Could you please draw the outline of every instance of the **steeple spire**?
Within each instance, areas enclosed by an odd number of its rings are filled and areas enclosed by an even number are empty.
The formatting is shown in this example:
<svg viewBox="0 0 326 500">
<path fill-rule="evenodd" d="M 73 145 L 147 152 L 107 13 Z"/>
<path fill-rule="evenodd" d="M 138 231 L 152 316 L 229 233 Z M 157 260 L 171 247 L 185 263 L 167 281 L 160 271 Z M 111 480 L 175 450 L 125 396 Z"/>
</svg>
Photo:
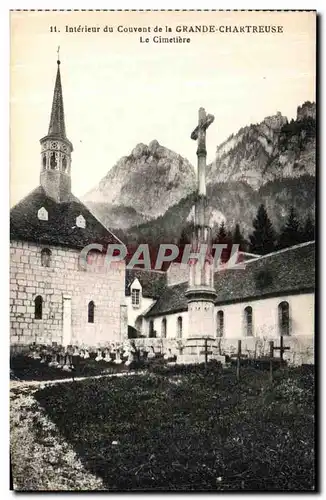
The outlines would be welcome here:
<svg viewBox="0 0 326 500">
<path fill-rule="evenodd" d="M 56 76 L 48 134 L 40 140 L 42 149 L 41 156 L 41 174 L 40 178 L 41 184 L 48 196 L 54 199 L 58 202 L 68 201 L 71 191 L 71 153 L 73 150 L 73 146 L 66 136 L 63 99 L 60 69 L 59 48 L 58 46 L 57 72 Z"/>
<path fill-rule="evenodd" d="M 66 136 L 63 100 L 61 79 L 60 68 L 61 62 L 59 58 L 59 51 L 60 47 L 59 46 L 57 51 L 58 55 L 57 66 L 57 71 L 55 84 L 53 98 L 51 114 L 50 122 L 48 131 L 48 135 L 57 135 L 62 138 L 66 138 Z"/>
</svg>

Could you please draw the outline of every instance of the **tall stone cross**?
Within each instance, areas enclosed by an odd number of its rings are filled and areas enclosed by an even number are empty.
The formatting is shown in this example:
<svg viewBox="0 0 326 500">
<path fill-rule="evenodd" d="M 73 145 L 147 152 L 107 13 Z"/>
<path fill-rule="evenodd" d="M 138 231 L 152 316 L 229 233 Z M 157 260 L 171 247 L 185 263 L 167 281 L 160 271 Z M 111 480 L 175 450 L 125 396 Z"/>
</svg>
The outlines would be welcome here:
<svg viewBox="0 0 326 500">
<path fill-rule="evenodd" d="M 206 114 L 205 108 L 200 107 L 198 114 L 198 125 L 194 130 L 191 135 L 191 139 L 198 141 L 197 153 L 198 161 L 198 168 L 197 172 L 198 184 L 198 191 L 199 195 L 206 196 L 206 158 L 207 154 L 206 145 L 206 131 L 208 127 L 212 124 L 214 120 L 214 116 L 210 114 Z"/>
</svg>

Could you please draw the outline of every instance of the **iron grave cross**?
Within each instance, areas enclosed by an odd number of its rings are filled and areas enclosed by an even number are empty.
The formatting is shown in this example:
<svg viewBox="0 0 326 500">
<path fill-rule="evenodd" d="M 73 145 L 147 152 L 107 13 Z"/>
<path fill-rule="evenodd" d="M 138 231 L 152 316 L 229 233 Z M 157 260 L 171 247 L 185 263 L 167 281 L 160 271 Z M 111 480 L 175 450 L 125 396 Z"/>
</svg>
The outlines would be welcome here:
<svg viewBox="0 0 326 500">
<path fill-rule="evenodd" d="M 200 195 L 206 195 L 206 182 L 205 178 L 206 170 L 206 157 L 207 153 L 206 146 L 206 129 L 212 124 L 214 120 L 214 116 L 210 114 L 206 114 L 205 109 L 201 107 L 198 113 L 198 125 L 194 130 L 191 135 L 191 139 L 198 140 L 197 156 L 198 158 L 198 169 L 197 173 L 198 177 L 198 191 Z"/>
</svg>

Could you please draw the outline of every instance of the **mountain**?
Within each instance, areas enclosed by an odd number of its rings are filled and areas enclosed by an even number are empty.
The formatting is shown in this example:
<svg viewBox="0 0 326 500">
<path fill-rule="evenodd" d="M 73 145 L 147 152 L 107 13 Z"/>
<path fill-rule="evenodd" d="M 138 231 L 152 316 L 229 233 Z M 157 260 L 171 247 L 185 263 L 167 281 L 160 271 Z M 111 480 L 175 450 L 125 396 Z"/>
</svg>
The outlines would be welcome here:
<svg viewBox="0 0 326 500">
<path fill-rule="evenodd" d="M 315 206 L 315 188 L 316 110 L 315 103 L 306 102 L 298 107 L 296 119 L 290 121 L 280 113 L 266 118 L 260 123 L 242 128 L 217 147 L 215 160 L 207 167 L 207 186 L 208 208 L 212 216 L 211 224 L 215 226 L 224 221 L 228 229 L 233 229 L 237 221 L 246 236 L 252 229 L 252 221 L 260 204 L 264 204 L 276 230 L 281 230 L 292 205 L 302 220 L 309 214 L 314 218 Z M 192 217 L 196 185 L 194 169 L 186 159 L 162 146 L 155 140 L 148 145 L 138 144 L 129 156 L 121 158 L 95 188 L 85 195 L 84 201 L 101 221 L 116 232 L 118 227 L 120 240 L 130 243 L 150 242 L 154 244 L 177 242 L 185 225 Z"/>
<path fill-rule="evenodd" d="M 285 220 L 292 205 L 302 220 L 309 214 L 314 218 L 315 206 L 315 160 L 316 138 L 316 104 L 307 102 L 298 107 L 296 120 L 290 121 L 280 113 L 266 118 L 260 123 L 242 128 L 217 147 L 216 158 L 207 168 L 207 187 L 208 209 L 212 215 L 211 223 L 215 226 L 223 221 L 229 229 L 233 229 L 236 223 L 240 223 L 242 231 L 247 235 L 252 229 L 252 221 L 260 204 L 264 204 L 276 230 L 279 231 Z M 150 241 L 155 243 L 166 242 L 177 242 L 184 226 L 191 218 L 193 210 L 194 196 L 189 195 L 167 210 L 163 216 L 128 229 L 126 236 L 134 242 Z"/>
<path fill-rule="evenodd" d="M 314 219 L 315 199 L 315 179 L 311 176 L 305 175 L 300 177 L 271 181 L 262 186 L 259 190 L 254 190 L 247 182 L 235 181 L 223 182 L 208 185 L 207 192 L 209 203 L 209 210 L 213 215 L 213 233 L 218 231 L 216 226 L 223 220 L 228 229 L 234 229 L 235 224 L 239 221 L 241 229 L 247 237 L 252 230 L 252 221 L 260 204 L 264 204 L 276 230 L 279 231 L 286 220 L 291 206 L 295 208 L 302 220 L 306 218 L 309 212 Z M 145 242 L 154 244 L 165 243 L 177 243 L 188 218 L 192 211 L 195 197 L 194 193 L 181 200 L 178 204 L 169 208 L 163 216 L 139 225 L 130 228 L 125 232 L 124 241 L 132 242 L 133 244 Z"/>
<path fill-rule="evenodd" d="M 260 123 L 242 128 L 217 147 L 216 158 L 207 168 L 207 183 L 234 181 L 247 182 L 255 191 L 267 183 L 278 179 L 295 178 L 305 175 L 315 176 L 316 121 L 316 103 L 306 102 L 297 108 L 297 119 L 290 122 L 279 112 L 274 116 L 267 117 Z"/>
<path fill-rule="evenodd" d="M 131 226 L 141 224 L 149 220 L 149 218 L 142 214 L 137 212 L 133 207 L 120 205 L 114 205 L 104 202 L 100 202 L 86 201 L 85 203 L 91 212 L 107 227 L 111 229 L 120 229 L 124 230 Z"/>
<path fill-rule="evenodd" d="M 164 214 L 168 208 L 176 204 L 195 189 L 195 172 L 193 167 L 185 158 L 161 145 L 154 139 L 149 145 L 139 144 L 133 149 L 129 156 L 122 157 L 109 171 L 97 186 L 84 195 L 83 200 L 101 221 L 111 227 L 125 228 Z"/>
</svg>

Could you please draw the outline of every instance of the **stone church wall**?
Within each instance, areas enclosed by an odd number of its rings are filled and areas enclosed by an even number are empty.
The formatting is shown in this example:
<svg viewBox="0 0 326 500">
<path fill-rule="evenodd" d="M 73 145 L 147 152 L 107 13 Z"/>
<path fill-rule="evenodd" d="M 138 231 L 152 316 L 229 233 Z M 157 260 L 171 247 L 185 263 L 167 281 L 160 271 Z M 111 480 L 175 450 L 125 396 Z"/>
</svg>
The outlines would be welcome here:
<svg viewBox="0 0 326 500">
<path fill-rule="evenodd" d="M 11 241 L 10 285 L 10 310 L 11 344 L 28 344 L 33 342 L 49 344 L 53 342 L 62 343 L 63 339 L 63 297 L 71 297 L 71 344 L 84 344 L 93 346 L 103 344 L 108 341 L 118 341 L 124 333 L 121 328 L 121 319 L 125 302 L 125 274 L 124 263 L 113 269 L 103 268 L 91 271 L 85 271 L 80 268 L 79 259 L 80 251 L 62 247 L 48 246 L 25 242 Z M 51 267 L 41 267 L 41 251 L 44 247 L 51 250 Z M 39 294 L 43 299 L 42 319 L 35 319 L 35 309 L 34 300 Z M 88 323 L 88 303 L 93 300 L 95 304 L 95 312 L 94 323 Z"/>
</svg>

